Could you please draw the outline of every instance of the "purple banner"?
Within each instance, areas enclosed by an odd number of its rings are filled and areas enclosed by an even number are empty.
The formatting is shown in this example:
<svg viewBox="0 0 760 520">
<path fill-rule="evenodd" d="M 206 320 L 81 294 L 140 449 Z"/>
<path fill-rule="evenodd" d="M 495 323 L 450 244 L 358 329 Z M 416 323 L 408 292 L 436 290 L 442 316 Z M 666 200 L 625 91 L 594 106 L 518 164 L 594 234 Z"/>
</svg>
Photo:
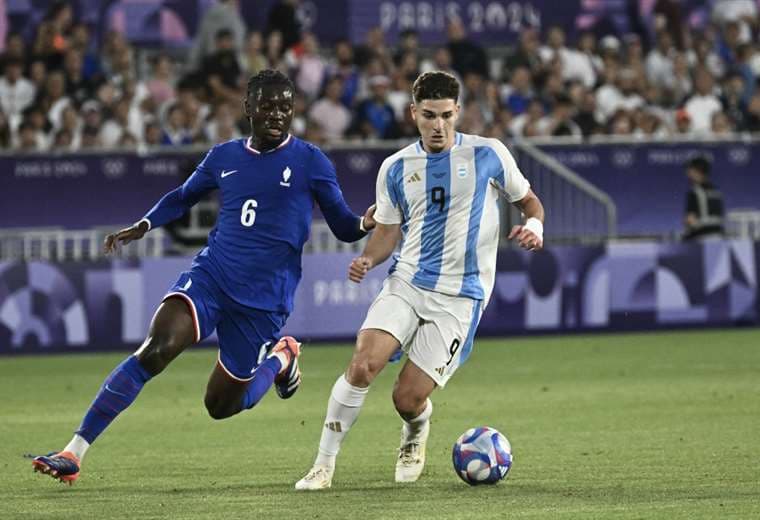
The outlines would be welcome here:
<svg viewBox="0 0 760 520">
<path fill-rule="evenodd" d="M 503 335 L 555 331 L 646 329 L 688 326 L 760 325 L 758 288 L 760 244 L 747 241 L 718 241 L 700 244 L 674 245 L 653 243 L 591 247 L 559 247 L 535 254 L 514 250 L 501 251 L 498 261 L 495 288 L 478 330 L 480 335 Z M 162 259 L 55 264 L 42 262 L 20 263 L 0 263 L 0 354 L 132 348 L 142 342 L 150 320 L 164 293 L 190 263 L 190 258 L 168 258 Z M 385 266 L 375 269 L 361 286 L 345 280 L 351 254 L 304 256 L 304 275 L 296 296 L 296 307 L 283 331 L 306 341 L 325 339 L 353 339 L 386 274 Z"/>
<path fill-rule="evenodd" d="M 0 227 L 50 227 L 81 228 L 129 223 L 139 218 L 166 192 L 178 186 L 194 169 L 203 154 L 175 154 L 148 156 L 139 156 L 132 154 L 117 153 L 94 155 L 66 155 L 0 156 L 0 169 L 3 173 L 2 188 L 0 192 Z"/>
<path fill-rule="evenodd" d="M 618 233 L 622 235 L 674 234 L 682 231 L 686 196 L 689 186 L 685 173 L 684 162 L 698 154 L 707 157 L 712 163 L 712 180 L 722 191 L 726 209 L 745 208 L 760 209 L 760 143 L 722 142 L 718 143 L 646 144 L 555 145 L 541 148 L 609 195 L 618 207 Z"/>
<path fill-rule="evenodd" d="M 141 156 L 125 154 L 9 157 L 0 155 L 0 171 L 4 172 L 0 197 L 0 228 L 19 227 L 47 227 L 86 228 L 130 223 L 141 217 L 164 193 L 176 187 L 192 172 L 203 153 L 184 155 L 176 154 Z M 618 232 L 623 235 L 674 234 L 682 229 L 685 196 L 688 186 L 682 163 L 697 154 L 705 155 L 713 161 L 713 179 L 723 192 L 726 208 L 760 208 L 760 143 L 729 142 L 696 144 L 639 144 L 568 145 L 544 146 L 544 150 L 610 195 L 618 208 Z M 358 213 L 374 202 L 376 172 L 383 159 L 395 149 L 344 150 L 332 149 L 327 154 L 335 164 L 339 180 L 349 205 Z"/>
</svg>

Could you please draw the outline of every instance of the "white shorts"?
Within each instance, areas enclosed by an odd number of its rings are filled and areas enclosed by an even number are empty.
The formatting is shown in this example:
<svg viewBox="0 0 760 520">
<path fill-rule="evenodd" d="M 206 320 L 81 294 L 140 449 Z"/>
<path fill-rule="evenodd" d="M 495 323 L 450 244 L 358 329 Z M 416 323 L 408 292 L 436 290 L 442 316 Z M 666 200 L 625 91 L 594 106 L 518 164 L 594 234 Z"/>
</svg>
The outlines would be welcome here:
<svg viewBox="0 0 760 520">
<path fill-rule="evenodd" d="M 378 329 L 388 332 L 398 340 L 411 361 L 432 378 L 438 386 L 443 387 L 459 366 L 465 362 L 471 351 L 475 332 L 482 313 L 482 301 L 447 295 L 419 288 L 393 274 L 385 280 L 382 290 L 371 305 L 361 329 Z"/>
</svg>

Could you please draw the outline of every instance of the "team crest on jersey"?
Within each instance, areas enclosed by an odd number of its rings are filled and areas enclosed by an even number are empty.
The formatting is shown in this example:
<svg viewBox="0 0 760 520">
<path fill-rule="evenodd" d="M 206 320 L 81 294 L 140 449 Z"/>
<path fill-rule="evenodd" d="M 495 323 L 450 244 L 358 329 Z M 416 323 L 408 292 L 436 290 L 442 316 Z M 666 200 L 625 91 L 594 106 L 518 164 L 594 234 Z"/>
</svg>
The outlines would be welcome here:
<svg viewBox="0 0 760 520">
<path fill-rule="evenodd" d="M 283 179 L 280 183 L 280 185 L 286 187 L 290 187 L 289 179 L 290 179 L 292 173 L 290 168 L 286 167 L 283 171 L 282 173 L 282 177 Z"/>
<path fill-rule="evenodd" d="M 456 169 L 457 176 L 461 179 L 463 179 L 467 177 L 468 173 L 468 169 L 466 165 L 467 164 L 459 164 Z"/>
</svg>

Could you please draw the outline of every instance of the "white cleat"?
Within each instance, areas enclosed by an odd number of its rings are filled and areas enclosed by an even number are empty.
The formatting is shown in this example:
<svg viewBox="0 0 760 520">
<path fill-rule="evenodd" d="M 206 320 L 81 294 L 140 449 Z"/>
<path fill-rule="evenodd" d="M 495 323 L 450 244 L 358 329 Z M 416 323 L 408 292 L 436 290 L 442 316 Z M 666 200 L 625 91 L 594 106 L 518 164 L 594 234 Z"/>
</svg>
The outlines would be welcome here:
<svg viewBox="0 0 760 520">
<path fill-rule="evenodd" d="M 430 429 L 429 421 L 417 438 L 411 440 L 407 440 L 402 427 L 402 441 L 399 450 L 399 456 L 396 464 L 395 477 L 395 482 L 402 483 L 414 482 L 418 480 L 424 468 L 426 452 L 426 444 Z"/>
<path fill-rule="evenodd" d="M 334 468 L 330 468 L 325 466 L 315 466 L 307 473 L 308 474 L 295 484 L 295 490 L 317 490 L 330 488 L 334 471 Z"/>
</svg>

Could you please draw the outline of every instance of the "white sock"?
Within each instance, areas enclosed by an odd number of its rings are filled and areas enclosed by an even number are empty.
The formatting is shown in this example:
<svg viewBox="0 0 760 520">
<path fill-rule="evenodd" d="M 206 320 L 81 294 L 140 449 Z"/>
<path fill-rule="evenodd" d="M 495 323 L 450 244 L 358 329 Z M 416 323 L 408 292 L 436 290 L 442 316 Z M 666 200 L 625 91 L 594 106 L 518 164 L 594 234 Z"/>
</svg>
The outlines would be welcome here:
<svg viewBox="0 0 760 520">
<path fill-rule="evenodd" d="M 432 401 L 428 398 L 426 402 L 426 406 L 422 412 L 416 417 L 409 421 L 403 420 L 403 431 L 405 442 L 409 442 L 415 440 L 422 432 L 425 427 L 428 423 L 433 411 L 433 406 Z"/>
<path fill-rule="evenodd" d="M 355 387 L 346 380 L 345 375 L 341 375 L 334 384 L 328 404 L 324 427 L 320 440 L 318 454 L 314 465 L 333 467 L 342 442 L 351 427 L 357 419 L 366 396 L 368 392 L 368 388 Z"/>
<path fill-rule="evenodd" d="M 278 375 L 282 373 L 286 369 L 288 368 L 289 364 L 289 355 L 285 352 L 281 351 L 273 354 L 272 357 L 276 357 L 280 361 L 281 365 Z"/>
<path fill-rule="evenodd" d="M 68 451 L 75 455 L 81 462 L 90 445 L 84 438 L 77 434 L 74 435 L 74 436 L 64 449 L 63 451 Z"/>
</svg>

